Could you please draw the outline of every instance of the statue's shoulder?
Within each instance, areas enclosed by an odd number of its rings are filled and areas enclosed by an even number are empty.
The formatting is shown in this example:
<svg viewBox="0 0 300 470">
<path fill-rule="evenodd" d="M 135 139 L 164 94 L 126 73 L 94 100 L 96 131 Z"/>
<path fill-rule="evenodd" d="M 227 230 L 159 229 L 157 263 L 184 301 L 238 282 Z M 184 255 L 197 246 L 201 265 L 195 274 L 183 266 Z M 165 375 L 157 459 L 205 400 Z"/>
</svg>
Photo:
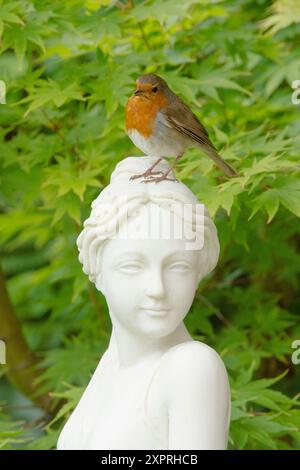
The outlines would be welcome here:
<svg viewBox="0 0 300 470">
<path fill-rule="evenodd" d="M 180 410 L 188 397 L 189 406 L 198 408 L 200 402 L 209 403 L 213 400 L 219 403 L 229 402 L 230 398 L 230 391 L 227 373 L 224 363 L 218 353 L 211 347 L 199 341 L 192 340 L 172 346 L 168 350 L 163 356 L 160 365 L 157 379 L 152 390 L 152 409 L 156 409 L 158 403 L 162 403 L 162 410 L 169 410 L 171 405 L 173 410 Z"/>
<path fill-rule="evenodd" d="M 223 370 L 225 373 L 225 366 L 219 354 L 211 347 L 206 344 L 195 340 L 193 340 L 178 344 L 170 348 L 167 354 L 165 355 L 162 366 L 163 372 L 170 376 L 174 374 L 178 375 L 179 374 L 187 375 L 191 374 L 195 375 L 197 372 L 201 374 L 206 373 L 212 374 L 217 370 Z"/>
</svg>

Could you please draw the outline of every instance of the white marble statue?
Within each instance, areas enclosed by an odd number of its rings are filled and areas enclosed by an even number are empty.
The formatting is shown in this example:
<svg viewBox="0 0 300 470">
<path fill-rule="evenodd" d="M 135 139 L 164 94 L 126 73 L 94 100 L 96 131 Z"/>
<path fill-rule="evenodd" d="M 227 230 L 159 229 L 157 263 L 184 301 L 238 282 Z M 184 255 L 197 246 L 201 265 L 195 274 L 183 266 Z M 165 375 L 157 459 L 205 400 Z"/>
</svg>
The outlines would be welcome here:
<svg viewBox="0 0 300 470">
<path fill-rule="evenodd" d="M 187 187 L 178 181 L 167 180 L 157 183 L 129 179 L 133 174 L 141 173 L 154 161 L 156 157 L 129 157 L 120 162 L 112 175 L 110 183 L 92 204 L 92 210 L 77 241 L 83 270 L 106 298 L 112 323 L 112 332 L 110 342 L 78 404 L 63 428 L 58 440 L 57 449 L 136 450 L 175 450 L 226 449 L 230 416 L 230 391 L 226 370 L 220 356 L 209 346 L 192 338 L 184 325 L 184 320 L 191 306 L 199 281 L 214 269 L 219 255 L 219 244 L 215 225 L 204 207 Z M 156 171 L 165 171 L 169 165 L 163 159 Z"/>
</svg>

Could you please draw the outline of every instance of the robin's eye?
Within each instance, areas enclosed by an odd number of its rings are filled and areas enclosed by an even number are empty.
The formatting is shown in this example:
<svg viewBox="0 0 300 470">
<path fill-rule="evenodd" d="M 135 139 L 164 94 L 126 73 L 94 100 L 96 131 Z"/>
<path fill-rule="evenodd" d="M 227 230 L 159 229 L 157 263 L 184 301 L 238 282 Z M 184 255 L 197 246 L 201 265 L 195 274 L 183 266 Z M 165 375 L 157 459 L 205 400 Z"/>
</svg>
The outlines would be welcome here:
<svg viewBox="0 0 300 470">
<path fill-rule="evenodd" d="M 156 86 L 152 88 L 152 90 L 155 94 L 158 90 L 158 87 Z"/>
</svg>

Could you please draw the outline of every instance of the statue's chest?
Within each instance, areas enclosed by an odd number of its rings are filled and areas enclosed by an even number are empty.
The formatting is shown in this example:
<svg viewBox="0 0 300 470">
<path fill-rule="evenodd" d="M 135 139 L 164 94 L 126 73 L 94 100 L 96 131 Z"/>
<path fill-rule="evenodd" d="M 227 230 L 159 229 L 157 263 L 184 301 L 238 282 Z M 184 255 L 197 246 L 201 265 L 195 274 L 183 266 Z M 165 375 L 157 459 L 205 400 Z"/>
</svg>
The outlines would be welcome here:
<svg viewBox="0 0 300 470">
<path fill-rule="evenodd" d="M 154 437 L 154 430 L 151 423 L 148 418 L 148 411 L 151 417 L 153 413 L 149 409 L 147 404 L 152 374 L 134 370 L 116 375 L 112 374 L 107 375 L 104 373 L 100 379 L 98 385 L 89 401 L 93 406 L 89 407 L 89 412 L 85 413 L 82 424 L 84 447 L 88 449 L 98 448 L 102 449 L 106 449 L 129 448 L 127 449 L 150 447 L 158 448 L 165 445 L 157 436 Z M 162 435 L 166 434 L 165 430 L 166 426 L 162 426 Z M 155 410 L 158 408 L 156 400 L 155 402 Z"/>
</svg>

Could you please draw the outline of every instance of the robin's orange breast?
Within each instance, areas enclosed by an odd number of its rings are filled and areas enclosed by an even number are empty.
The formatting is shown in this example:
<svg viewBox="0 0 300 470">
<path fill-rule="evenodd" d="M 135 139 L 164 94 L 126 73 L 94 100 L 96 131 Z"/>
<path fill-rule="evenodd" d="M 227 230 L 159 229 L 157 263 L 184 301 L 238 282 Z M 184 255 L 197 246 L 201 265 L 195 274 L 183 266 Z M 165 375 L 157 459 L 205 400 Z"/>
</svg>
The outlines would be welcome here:
<svg viewBox="0 0 300 470">
<path fill-rule="evenodd" d="M 125 119 L 126 127 L 127 131 L 133 130 L 137 130 L 143 137 L 147 138 L 151 136 L 153 130 L 153 126 L 158 112 L 161 108 L 167 106 L 167 100 L 162 94 L 158 93 L 154 98 L 139 96 L 133 96 L 128 100 L 125 111 Z"/>
</svg>

